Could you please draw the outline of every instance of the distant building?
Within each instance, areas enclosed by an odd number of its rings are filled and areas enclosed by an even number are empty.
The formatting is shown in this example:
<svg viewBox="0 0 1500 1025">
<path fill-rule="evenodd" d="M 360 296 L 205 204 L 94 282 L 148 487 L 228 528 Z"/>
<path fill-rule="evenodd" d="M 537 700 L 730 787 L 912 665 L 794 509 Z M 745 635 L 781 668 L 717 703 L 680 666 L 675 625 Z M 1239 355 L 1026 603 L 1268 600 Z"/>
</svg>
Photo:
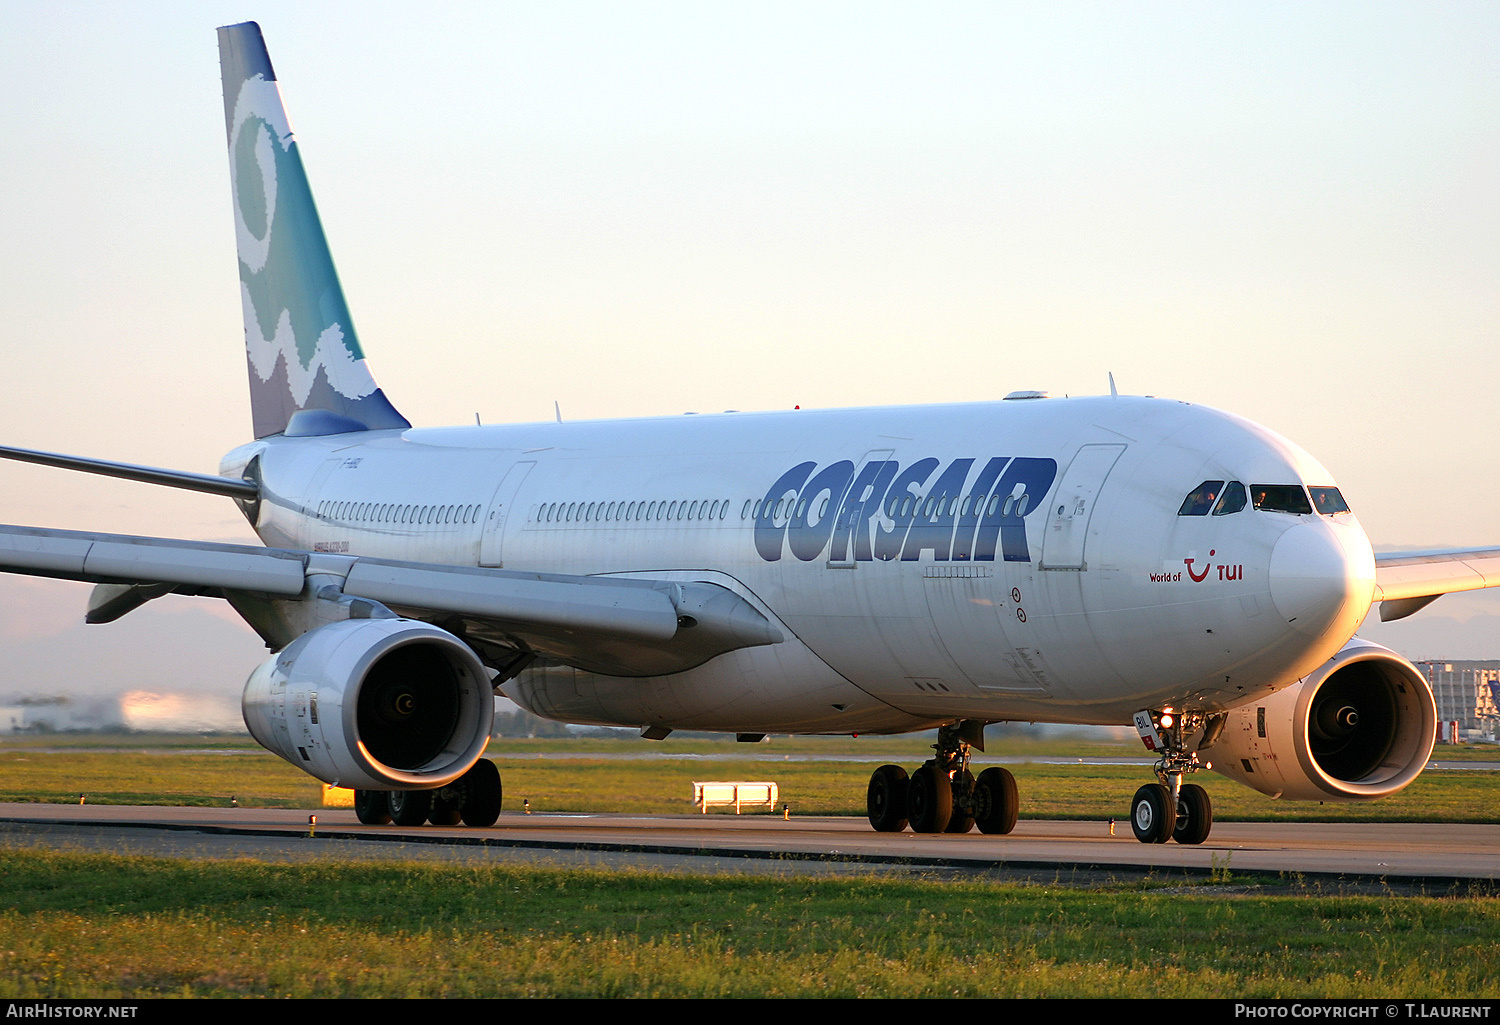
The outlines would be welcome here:
<svg viewBox="0 0 1500 1025">
<path fill-rule="evenodd" d="M 237 700 L 213 695 L 174 695 L 135 690 L 115 695 L 74 696 L 58 695 L 22 697 L 0 704 L 0 733 L 125 732 L 193 733 L 244 733 L 245 729 Z"/>
<path fill-rule="evenodd" d="M 1497 698 L 1500 694 L 1500 661 L 1422 661 L 1415 664 L 1424 674 L 1432 688 L 1437 705 L 1441 740 L 1449 740 L 1450 723 L 1458 723 L 1458 737 L 1462 741 L 1496 742 L 1497 727 L 1500 723 L 1500 709 L 1497 705 Z"/>
<path fill-rule="evenodd" d="M 24 697 L 7 704 L 0 715 L 0 727 L 6 732 L 46 733 L 95 730 L 111 726 L 118 728 L 118 716 L 109 702 L 99 699 L 78 700 L 66 695 L 49 695 Z"/>
</svg>

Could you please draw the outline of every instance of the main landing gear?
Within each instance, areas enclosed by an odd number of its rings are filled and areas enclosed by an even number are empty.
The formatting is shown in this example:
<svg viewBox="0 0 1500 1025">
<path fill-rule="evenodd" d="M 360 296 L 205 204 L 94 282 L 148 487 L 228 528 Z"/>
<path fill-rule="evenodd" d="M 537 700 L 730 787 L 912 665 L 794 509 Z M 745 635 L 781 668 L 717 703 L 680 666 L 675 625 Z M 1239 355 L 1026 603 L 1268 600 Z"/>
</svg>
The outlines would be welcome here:
<svg viewBox="0 0 1500 1025">
<path fill-rule="evenodd" d="M 867 811 L 872 828 L 882 832 L 900 832 L 909 825 L 918 833 L 967 833 L 977 826 L 986 834 L 1007 834 L 1015 827 L 1019 802 L 1014 776 L 1002 767 L 986 768 L 976 779 L 969 770 L 970 745 L 982 739 L 983 721 L 965 720 L 939 728 L 934 756 L 908 776 L 903 767 L 884 764 L 873 772 L 867 792 Z"/>
<path fill-rule="evenodd" d="M 1197 748 L 1208 747 L 1223 729 L 1224 717 L 1163 710 L 1157 713 L 1148 710 L 1135 713 L 1135 724 L 1147 748 L 1160 752 L 1160 759 L 1154 769 L 1159 782 L 1143 786 L 1137 790 L 1132 801 L 1130 819 L 1133 833 L 1141 843 L 1164 843 L 1170 839 L 1182 844 L 1202 844 L 1209 835 L 1212 824 L 1212 805 L 1207 793 L 1200 785 L 1183 783 L 1183 776 L 1212 765 L 1199 762 L 1196 751 L 1186 752 L 1184 738 L 1202 731 Z"/>
<path fill-rule="evenodd" d="M 397 791 L 355 790 L 355 809 L 358 820 L 367 825 L 395 824 L 409 827 L 422 825 L 426 822 L 441 826 L 454 826 L 461 822 L 472 827 L 492 826 L 500 813 L 503 795 L 500 774 L 493 761 L 482 758 L 456 781 L 438 789 Z"/>
</svg>

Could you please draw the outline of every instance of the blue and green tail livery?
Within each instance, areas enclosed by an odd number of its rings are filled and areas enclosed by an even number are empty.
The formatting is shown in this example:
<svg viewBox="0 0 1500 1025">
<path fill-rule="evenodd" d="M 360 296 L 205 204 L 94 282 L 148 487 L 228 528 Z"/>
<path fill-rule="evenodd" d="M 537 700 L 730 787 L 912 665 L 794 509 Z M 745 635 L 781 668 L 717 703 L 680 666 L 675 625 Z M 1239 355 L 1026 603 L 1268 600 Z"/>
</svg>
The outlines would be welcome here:
<svg viewBox="0 0 1500 1025">
<path fill-rule="evenodd" d="M 367 429 L 409 428 L 410 424 L 388 401 L 368 369 L 348 311 L 259 26 L 250 21 L 218 30 L 255 437 L 277 434 L 324 434 Z"/>
</svg>

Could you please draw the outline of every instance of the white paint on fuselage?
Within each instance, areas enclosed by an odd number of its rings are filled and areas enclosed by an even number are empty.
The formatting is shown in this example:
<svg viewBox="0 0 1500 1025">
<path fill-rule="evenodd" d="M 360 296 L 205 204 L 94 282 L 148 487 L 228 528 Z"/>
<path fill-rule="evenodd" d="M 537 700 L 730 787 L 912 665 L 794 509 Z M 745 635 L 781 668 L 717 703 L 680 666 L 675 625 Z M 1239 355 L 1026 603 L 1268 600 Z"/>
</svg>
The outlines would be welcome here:
<svg viewBox="0 0 1500 1025">
<path fill-rule="evenodd" d="M 1123 724 L 1140 707 L 1223 708 L 1290 684 L 1334 654 L 1353 634 L 1369 605 L 1375 573 L 1370 547 L 1354 516 L 1291 515 L 1247 509 L 1225 516 L 1177 516 L 1183 497 L 1203 480 L 1333 486 L 1333 476 L 1301 449 L 1259 425 L 1212 409 L 1168 400 L 1100 397 L 921 407 L 733 414 L 418 430 L 255 442 L 226 457 L 226 472 L 259 452 L 267 496 L 257 530 L 268 545 L 474 566 L 497 486 L 517 462 L 534 462 L 504 515 L 503 567 L 569 574 L 637 574 L 730 580 L 788 632 L 787 644 L 733 652 L 686 673 L 651 681 L 592 677 L 586 698 L 570 683 L 568 708 L 549 701 L 545 682 L 529 683 L 533 705 L 583 721 L 755 731 L 884 732 L 960 718 Z M 768 562 L 757 550 L 751 509 L 786 470 L 806 461 L 821 467 L 887 450 L 902 469 L 927 456 L 939 460 L 928 486 L 956 459 L 972 458 L 970 484 L 991 457 L 1047 458 L 1058 465 L 1050 493 L 1024 517 L 1030 561 L 948 561 L 924 550 L 917 559 L 830 564 L 827 552 L 805 561 L 783 543 L 781 558 Z M 1088 511 L 1081 569 L 1044 569 L 1042 555 L 1055 496 L 1075 455 L 1086 445 L 1121 449 Z M 619 512 L 641 502 L 689 503 L 694 519 L 620 519 Z M 391 523 L 393 509 L 437 510 L 434 523 Z M 547 522 L 541 512 L 556 503 L 575 509 L 574 518 Z M 1292 529 L 1297 544 L 1284 547 L 1272 579 L 1273 552 Z M 1296 604 L 1296 623 L 1278 609 Z M 690 503 L 710 503 L 713 520 Z"/>
</svg>

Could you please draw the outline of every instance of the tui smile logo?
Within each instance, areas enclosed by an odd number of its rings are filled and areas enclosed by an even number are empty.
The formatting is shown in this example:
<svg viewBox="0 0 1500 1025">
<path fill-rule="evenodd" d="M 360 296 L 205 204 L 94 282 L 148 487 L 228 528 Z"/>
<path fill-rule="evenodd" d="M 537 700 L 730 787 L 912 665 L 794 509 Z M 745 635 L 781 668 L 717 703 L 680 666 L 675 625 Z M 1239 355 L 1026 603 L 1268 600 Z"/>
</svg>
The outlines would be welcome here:
<svg viewBox="0 0 1500 1025">
<path fill-rule="evenodd" d="M 1201 582 L 1206 578 L 1212 567 L 1211 563 L 1205 562 L 1204 566 L 1201 572 L 1195 572 L 1194 567 L 1195 558 L 1185 558 L 1184 562 L 1187 568 L 1188 575 L 1195 582 Z M 1209 555 L 1211 558 L 1216 554 L 1215 550 L 1210 550 Z"/>
</svg>

